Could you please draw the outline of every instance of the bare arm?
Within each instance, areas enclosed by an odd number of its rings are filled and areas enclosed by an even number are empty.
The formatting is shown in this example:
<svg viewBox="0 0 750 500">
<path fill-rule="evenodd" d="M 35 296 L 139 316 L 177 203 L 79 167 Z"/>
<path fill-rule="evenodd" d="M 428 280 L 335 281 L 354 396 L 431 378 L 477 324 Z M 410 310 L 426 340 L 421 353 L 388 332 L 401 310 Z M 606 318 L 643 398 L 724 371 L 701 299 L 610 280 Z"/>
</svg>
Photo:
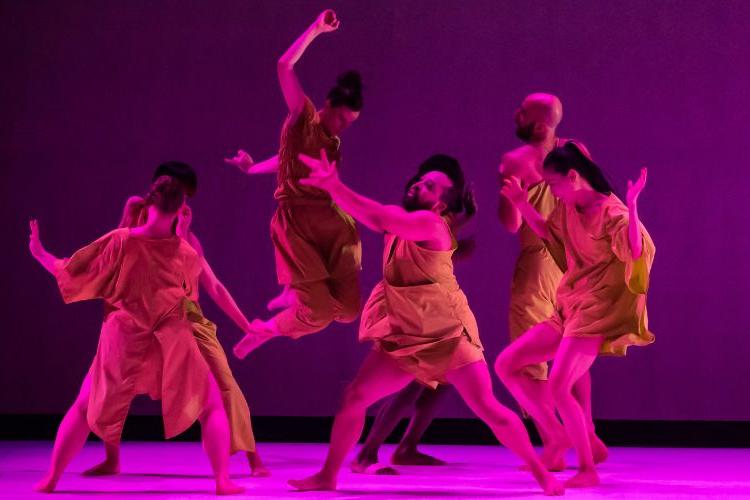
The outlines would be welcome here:
<svg viewBox="0 0 750 500">
<path fill-rule="evenodd" d="M 520 212 L 510 200 L 500 192 L 498 199 L 498 217 L 501 223 L 509 232 L 514 233 L 518 232 L 522 223 L 522 216 Z"/>
<path fill-rule="evenodd" d="M 546 221 L 541 215 L 528 201 L 528 193 L 521 185 L 518 177 L 510 177 L 505 180 L 501 189 L 501 197 L 505 197 L 510 202 L 523 218 L 534 232 L 541 238 L 545 240 L 549 240 L 551 235 Z"/>
<path fill-rule="evenodd" d="M 635 261 L 641 257 L 643 250 L 643 243 L 640 229 L 641 225 L 638 214 L 637 203 L 638 198 L 645 186 L 647 178 L 647 169 L 642 167 L 639 178 L 635 183 L 628 181 L 627 188 L 627 205 L 629 214 L 628 225 L 628 239 L 632 257 Z"/>
<path fill-rule="evenodd" d="M 51 274 L 55 275 L 58 269 L 62 267 L 64 263 L 64 260 L 57 257 L 48 252 L 43 246 L 40 239 L 38 221 L 36 220 L 30 220 L 30 229 L 29 248 L 33 257 Z"/>
<path fill-rule="evenodd" d="M 205 257 L 201 255 L 201 267 L 202 271 L 200 279 L 200 284 L 212 299 L 231 320 L 244 332 L 248 332 L 250 328 L 250 324 L 248 320 L 240 310 L 232 296 L 224 285 L 216 276 Z"/>
<path fill-rule="evenodd" d="M 278 61 L 277 70 L 280 86 L 287 106 L 292 116 L 298 116 L 302 110 L 305 102 L 305 94 L 294 70 L 294 66 L 315 38 L 322 33 L 336 30 L 340 24 L 333 10 L 327 10 L 321 13 L 318 17 L 287 50 Z"/>
<path fill-rule="evenodd" d="M 374 231 L 392 233 L 401 238 L 413 241 L 424 242 L 439 249 L 449 249 L 452 243 L 450 232 L 447 226 L 438 214 L 425 210 L 408 212 L 401 207 L 393 205 L 385 205 L 357 193 L 340 181 L 337 174 L 335 163 L 329 163 L 324 150 L 321 150 L 321 159 L 315 159 L 302 154 L 298 158 L 311 169 L 310 176 L 299 181 L 304 184 L 328 191 L 335 203 L 348 213 Z"/>
<path fill-rule="evenodd" d="M 237 155 L 232 158 L 225 158 L 225 163 L 235 166 L 244 173 L 249 175 L 266 174 L 275 174 L 278 172 L 279 162 L 278 155 L 275 155 L 265 160 L 256 163 L 248 153 L 242 150 L 238 150 Z"/>
</svg>

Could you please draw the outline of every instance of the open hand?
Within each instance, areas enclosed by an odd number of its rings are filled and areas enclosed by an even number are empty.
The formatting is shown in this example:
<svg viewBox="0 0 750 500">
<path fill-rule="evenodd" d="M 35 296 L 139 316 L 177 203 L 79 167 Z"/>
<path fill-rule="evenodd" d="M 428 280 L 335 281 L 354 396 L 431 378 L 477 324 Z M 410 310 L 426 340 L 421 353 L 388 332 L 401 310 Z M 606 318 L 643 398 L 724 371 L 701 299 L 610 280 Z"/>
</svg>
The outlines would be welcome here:
<svg viewBox="0 0 750 500">
<path fill-rule="evenodd" d="M 320 154 L 320 160 L 303 154 L 299 154 L 298 159 L 310 168 L 310 173 L 308 177 L 299 179 L 300 184 L 310 186 L 329 191 L 333 186 L 339 182 L 338 174 L 336 166 L 336 162 L 329 162 L 327 156 L 325 149 L 321 149 Z"/>
<path fill-rule="evenodd" d="M 42 244 L 40 240 L 39 227 L 38 221 L 36 219 L 32 219 L 29 223 L 30 230 L 29 241 L 29 248 L 31 252 L 34 256 L 40 255 L 44 250 Z"/>
<path fill-rule="evenodd" d="M 504 178 L 500 193 L 515 205 L 522 203 L 528 199 L 528 194 L 527 189 L 522 186 L 519 178 L 514 176 Z"/>
<path fill-rule="evenodd" d="M 254 162 L 253 158 L 245 151 L 240 149 L 234 157 L 230 158 L 225 158 L 224 162 L 230 165 L 236 166 L 238 168 L 244 173 L 246 173 L 253 166 Z"/>
<path fill-rule="evenodd" d="M 626 201 L 628 207 L 633 207 L 637 206 L 637 201 L 640 194 L 645 187 L 647 180 L 647 167 L 641 168 L 639 178 L 634 182 L 628 180 L 627 184 L 627 188 Z"/>
</svg>

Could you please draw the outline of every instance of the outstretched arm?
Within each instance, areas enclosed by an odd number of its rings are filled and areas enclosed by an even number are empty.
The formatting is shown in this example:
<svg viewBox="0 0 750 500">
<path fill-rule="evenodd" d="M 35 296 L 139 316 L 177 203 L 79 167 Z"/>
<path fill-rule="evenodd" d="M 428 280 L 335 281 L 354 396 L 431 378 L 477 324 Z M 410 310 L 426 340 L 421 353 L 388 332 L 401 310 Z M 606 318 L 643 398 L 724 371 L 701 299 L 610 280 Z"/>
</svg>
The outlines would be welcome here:
<svg viewBox="0 0 750 500">
<path fill-rule="evenodd" d="M 200 283 L 212 299 L 231 320 L 244 332 L 248 332 L 250 328 L 250 324 L 248 320 L 240 310 L 232 296 L 225 286 L 216 276 L 205 257 L 201 256 L 201 265 L 202 271 L 200 279 Z"/>
<path fill-rule="evenodd" d="M 522 187 L 518 178 L 513 176 L 504 180 L 500 193 L 501 197 L 505 197 L 514 207 L 526 221 L 530 228 L 541 238 L 545 240 L 550 240 L 550 232 L 546 221 L 541 215 L 528 201 L 528 193 L 526 189 Z"/>
<path fill-rule="evenodd" d="M 278 155 L 275 155 L 263 161 L 256 163 L 250 155 L 243 150 L 238 150 L 237 155 L 231 158 L 225 158 L 225 163 L 235 166 L 244 173 L 249 175 L 264 174 L 274 174 L 278 172 L 279 162 Z"/>
<path fill-rule="evenodd" d="M 339 27 L 339 22 L 334 11 L 326 10 L 320 14 L 317 18 L 287 50 L 278 61 L 277 68 L 279 81 L 284 98 L 290 112 L 294 116 L 298 116 L 303 109 L 305 101 L 305 94 L 294 71 L 294 66 L 314 39 L 322 33 L 333 31 Z"/>
<path fill-rule="evenodd" d="M 640 194 L 645 187 L 647 179 L 647 170 L 645 167 L 641 169 L 639 179 L 634 183 L 628 180 L 626 198 L 629 215 L 628 224 L 628 237 L 632 258 L 637 261 L 641 256 L 643 251 L 643 244 L 641 232 L 641 223 L 639 219 L 637 205 L 638 198 Z"/>
<path fill-rule="evenodd" d="M 45 250 L 40 240 L 38 220 L 30 220 L 30 227 L 29 248 L 33 257 L 50 273 L 55 275 L 57 270 L 62 267 L 64 260 L 60 259 Z"/>
<path fill-rule="evenodd" d="M 313 186 L 329 192 L 335 203 L 352 216 L 374 231 L 388 232 L 407 240 L 433 243 L 442 249 L 450 248 L 451 242 L 450 232 L 440 216 L 428 210 L 408 212 L 401 207 L 393 205 L 385 205 L 357 193 L 340 181 L 337 172 L 335 162 L 329 164 L 325 151 L 321 149 L 321 158 L 317 159 L 301 154 L 298 158 L 311 169 L 310 176 L 299 180 L 301 184 Z"/>
</svg>

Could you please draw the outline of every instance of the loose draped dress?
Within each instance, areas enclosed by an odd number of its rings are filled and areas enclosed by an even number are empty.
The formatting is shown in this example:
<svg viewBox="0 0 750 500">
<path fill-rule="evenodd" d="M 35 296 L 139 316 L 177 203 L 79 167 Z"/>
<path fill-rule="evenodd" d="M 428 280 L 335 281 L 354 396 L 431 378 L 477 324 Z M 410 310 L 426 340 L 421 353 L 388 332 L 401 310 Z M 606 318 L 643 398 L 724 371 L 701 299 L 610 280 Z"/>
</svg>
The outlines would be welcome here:
<svg viewBox="0 0 750 500">
<path fill-rule="evenodd" d="M 167 438 L 178 435 L 193 424 L 203 409 L 207 394 L 209 369 L 194 338 L 190 321 L 186 318 L 188 305 L 196 292 L 201 268 L 198 253 L 184 240 L 176 236 L 160 239 L 132 235 L 128 228 L 113 231 L 74 253 L 55 273 L 65 303 L 101 298 L 106 304 L 106 312 L 95 357 L 90 368 L 91 386 L 87 417 L 90 429 L 105 442 L 118 441 L 132 399 L 137 394 L 146 393 L 155 399 L 161 399 L 165 434 Z"/>
<path fill-rule="evenodd" d="M 256 444 L 251 423 L 250 410 L 247 401 L 230 368 L 226 354 L 217 336 L 217 326 L 205 317 L 198 302 L 198 289 L 196 289 L 191 301 L 186 302 L 187 318 L 191 323 L 192 331 L 201 353 L 208 364 L 211 372 L 217 382 L 221 394 L 223 405 L 228 417 L 230 429 L 230 450 L 232 454 L 238 451 L 255 451 Z M 147 219 L 147 210 L 141 197 L 131 197 L 126 205 L 121 227 L 136 227 L 145 223 Z"/>
<path fill-rule="evenodd" d="M 274 245 L 278 282 L 285 285 L 330 279 L 346 278 L 359 272 L 361 265 L 361 244 L 354 220 L 334 203 L 328 193 L 315 187 L 300 185 L 299 179 L 309 176 L 310 169 L 297 158 L 300 153 L 316 158 L 320 157 L 320 150 L 325 148 L 329 160 L 340 162 L 339 137 L 329 135 L 321 124 L 320 117 L 311 101 L 307 97 L 302 112 L 296 117 L 289 116 L 283 127 L 280 141 L 278 186 L 274 195 L 279 204 L 271 222 L 271 237 Z"/>
<path fill-rule="evenodd" d="M 650 273 L 655 253 L 654 243 L 643 225 L 638 226 L 643 250 L 638 260 L 632 258 L 628 235 L 629 214 L 626 206 L 613 194 L 602 200 L 597 210 L 583 213 L 575 207 L 560 203 L 547 221 L 554 245 L 561 244 L 565 247 L 567 269 L 562 278 L 556 297 L 556 309 L 548 323 L 567 337 L 601 336 L 605 338 L 600 350 L 600 354 L 625 355 L 629 345 L 643 346 L 651 344 L 655 338 L 648 328 L 646 301 Z"/>
<path fill-rule="evenodd" d="M 373 290 L 363 310 L 359 333 L 360 341 L 374 341 L 374 347 L 392 357 L 403 370 L 412 374 L 420 382 L 433 388 L 442 383 L 446 383 L 445 374 L 450 371 L 484 359 L 477 323 L 466 298 L 459 286 L 453 271 L 452 255 L 456 245 L 449 251 L 436 251 L 423 248 L 416 243 L 388 234 L 385 238 L 384 263 L 384 278 Z"/>
</svg>

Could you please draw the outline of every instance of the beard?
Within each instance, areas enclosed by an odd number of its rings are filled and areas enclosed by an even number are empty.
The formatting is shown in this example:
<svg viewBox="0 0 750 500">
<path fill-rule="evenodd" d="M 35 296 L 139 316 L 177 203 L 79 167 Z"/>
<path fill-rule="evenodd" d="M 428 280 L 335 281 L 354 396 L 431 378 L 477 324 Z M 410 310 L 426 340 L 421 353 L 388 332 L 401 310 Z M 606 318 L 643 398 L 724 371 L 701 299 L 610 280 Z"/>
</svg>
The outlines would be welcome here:
<svg viewBox="0 0 750 500">
<path fill-rule="evenodd" d="M 402 207 L 408 212 L 412 212 L 425 209 L 429 209 L 431 207 L 425 205 L 419 198 L 418 195 L 407 192 L 404 196 L 402 200 Z"/>
<path fill-rule="evenodd" d="M 534 135 L 534 123 L 530 123 L 526 125 L 517 125 L 515 133 L 518 138 L 524 142 L 528 143 L 533 139 Z"/>
</svg>

